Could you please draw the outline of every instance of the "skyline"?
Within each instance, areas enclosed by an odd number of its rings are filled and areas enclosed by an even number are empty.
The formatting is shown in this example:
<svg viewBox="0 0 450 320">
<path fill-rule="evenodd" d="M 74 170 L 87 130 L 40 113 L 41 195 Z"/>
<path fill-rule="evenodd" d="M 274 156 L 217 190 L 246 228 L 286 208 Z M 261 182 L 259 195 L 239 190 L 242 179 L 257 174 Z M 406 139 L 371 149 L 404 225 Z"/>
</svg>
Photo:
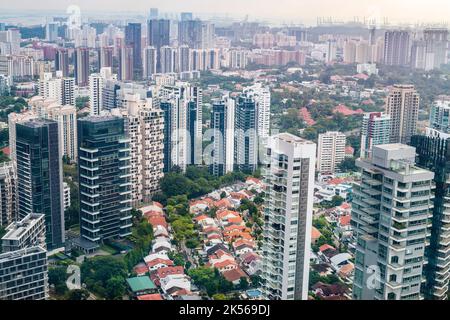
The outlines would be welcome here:
<svg viewBox="0 0 450 320">
<path fill-rule="evenodd" d="M 57 11 L 63 13 L 71 5 L 76 5 L 80 7 L 82 13 L 114 12 L 147 14 L 150 8 L 154 7 L 165 13 L 189 11 L 199 16 L 210 15 L 224 16 L 235 15 L 236 10 L 242 16 L 248 15 L 251 20 L 264 19 L 275 21 L 296 22 L 308 24 L 315 22 L 317 17 L 332 17 L 339 20 L 352 20 L 356 17 L 376 18 L 380 22 L 386 17 L 389 22 L 398 23 L 441 23 L 447 21 L 449 16 L 445 13 L 450 12 L 450 2 L 445 0 L 430 0 L 426 2 L 419 0 L 397 0 L 393 1 L 383 0 L 348 0 L 346 6 L 336 6 L 333 0 L 319 0 L 312 3 L 296 0 L 279 0 L 275 2 L 266 0 L 261 1 L 255 0 L 247 0 L 243 1 L 231 0 L 225 2 L 215 3 L 205 0 L 187 0 L 180 2 L 176 0 L 156 1 L 128 0 L 127 12 L 123 12 L 123 2 L 119 0 L 103 0 L 94 2 L 86 0 L 62 0 L 57 2 L 53 0 L 43 0 L 38 3 L 30 0 L 24 0 L 19 3 L 15 3 L 13 9 L 9 3 L 0 3 L 0 8 L 8 13 L 22 11 L 28 12 L 34 10 L 37 14 L 47 11 Z M 107 3 L 108 11 L 102 11 Z"/>
</svg>

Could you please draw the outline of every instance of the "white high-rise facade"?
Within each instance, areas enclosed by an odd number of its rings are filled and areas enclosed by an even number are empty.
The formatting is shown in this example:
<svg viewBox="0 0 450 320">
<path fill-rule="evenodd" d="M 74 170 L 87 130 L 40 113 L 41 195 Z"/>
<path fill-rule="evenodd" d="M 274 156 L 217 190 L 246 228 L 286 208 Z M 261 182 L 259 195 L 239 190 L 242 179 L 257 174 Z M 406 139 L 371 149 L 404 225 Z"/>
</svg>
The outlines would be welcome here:
<svg viewBox="0 0 450 320">
<path fill-rule="evenodd" d="M 390 144 L 391 119 L 389 115 L 384 114 L 380 112 L 373 112 L 371 113 L 366 113 L 363 118 L 363 123 L 361 133 L 361 147 L 360 158 L 371 158 L 372 146 L 377 145 Z"/>
<path fill-rule="evenodd" d="M 407 144 L 411 141 L 411 137 L 416 133 L 420 100 L 420 97 L 413 85 L 393 85 L 386 100 L 386 112 L 391 118 L 391 126 L 390 143 L 400 143 Z"/>
<path fill-rule="evenodd" d="M 75 97 L 74 93 L 75 85 L 75 78 L 67 77 L 62 77 L 62 71 L 57 71 L 55 78 L 52 73 L 43 73 L 39 82 L 39 96 L 43 97 L 47 99 L 54 99 L 62 105 L 75 105 Z"/>
<path fill-rule="evenodd" d="M 265 218 L 263 250 L 263 271 L 262 276 L 264 280 L 263 291 L 266 298 L 272 300 L 307 300 L 309 279 L 311 234 L 313 214 L 313 201 L 316 149 L 316 144 L 287 133 L 282 133 L 269 138 L 267 149 L 267 157 L 264 171 L 266 199 L 264 211 Z"/>
<path fill-rule="evenodd" d="M 89 92 L 90 114 L 93 115 L 99 115 L 104 107 L 104 103 L 103 101 L 104 93 L 103 95 L 105 84 L 109 81 L 113 81 L 117 80 L 117 75 L 113 74 L 111 67 L 105 67 L 100 69 L 100 73 L 92 74 L 89 77 Z"/>
<path fill-rule="evenodd" d="M 77 141 L 77 110 L 75 106 L 71 105 L 62 105 L 53 99 L 46 99 L 40 96 L 36 96 L 29 100 L 31 111 L 38 118 L 50 119 L 58 122 L 58 126 L 60 143 L 60 149 L 63 156 L 67 157 L 68 160 L 73 161 L 77 161 L 77 148 L 78 150 Z"/>
<path fill-rule="evenodd" d="M 335 173 L 338 166 L 345 158 L 345 154 L 346 138 L 345 134 L 338 132 L 328 132 L 319 135 L 318 142 L 317 169 L 321 174 L 331 174 Z"/>
<path fill-rule="evenodd" d="M 271 101 L 271 97 L 270 88 L 266 87 L 261 83 L 256 83 L 256 84 L 243 90 L 248 97 L 254 97 L 257 109 L 257 131 L 258 135 L 261 139 L 265 140 L 269 137 L 270 131 L 270 115 Z"/>
<path fill-rule="evenodd" d="M 352 206 L 351 224 L 353 228 L 356 248 L 355 259 L 355 270 L 352 297 L 359 300 L 419 300 L 423 298 L 421 290 L 425 280 L 423 269 L 426 263 L 425 254 L 430 242 L 431 230 L 431 220 L 433 216 L 433 202 L 434 196 L 432 191 L 435 187 L 433 183 L 434 173 L 415 166 L 416 148 L 401 144 L 388 144 L 373 147 L 373 154 L 372 159 L 363 159 L 357 160 L 356 164 L 361 170 L 361 182 L 355 184 L 353 190 L 354 196 Z"/>
<path fill-rule="evenodd" d="M 103 104 L 102 99 L 103 101 L 103 79 L 101 75 L 99 74 L 91 74 L 89 77 L 89 94 L 90 114 L 93 115 L 99 115 L 102 109 Z"/>
<path fill-rule="evenodd" d="M 130 140 L 130 164 L 132 199 L 133 206 L 137 207 L 149 202 L 154 194 L 159 191 L 159 183 L 163 176 L 163 171 L 164 143 L 163 139 L 164 119 L 163 112 L 154 102 L 151 98 L 144 99 L 138 94 L 131 95 L 126 94 L 123 107 L 119 109 L 113 109 L 112 113 L 121 116 L 125 119 L 125 130 Z"/>
</svg>

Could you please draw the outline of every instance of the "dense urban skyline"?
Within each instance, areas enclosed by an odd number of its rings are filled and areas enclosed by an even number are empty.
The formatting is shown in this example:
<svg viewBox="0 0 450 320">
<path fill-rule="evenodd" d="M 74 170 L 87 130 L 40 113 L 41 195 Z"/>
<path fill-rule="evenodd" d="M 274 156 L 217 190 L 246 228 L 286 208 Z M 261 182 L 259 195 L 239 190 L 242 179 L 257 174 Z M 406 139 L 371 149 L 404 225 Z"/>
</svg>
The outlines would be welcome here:
<svg viewBox="0 0 450 320">
<path fill-rule="evenodd" d="M 158 7 L 161 12 L 178 12 L 189 11 L 201 16 L 231 16 L 235 15 L 242 16 L 249 15 L 250 19 L 264 19 L 270 21 L 301 22 L 307 24 L 313 24 L 317 17 L 332 17 L 336 19 L 353 20 L 356 16 L 361 19 L 368 18 L 375 18 L 381 22 L 385 18 L 394 23 L 442 23 L 448 21 L 448 13 L 450 9 L 450 2 L 443 0 L 432 0 L 428 1 L 416 0 L 397 0 L 393 1 L 385 0 L 347 0 L 344 6 L 338 6 L 334 0 L 320 0 L 312 2 L 307 1 L 289 0 L 270 1 L 250 0 L 241 1 L 233 0 L 222 2 L 213 2 L 205 0 L 187 0 L 183 1 L 169 0 L 163 2 L 155 1 L 128 0 L 126 9 L 123 8 L 123 1 L 115 0 L 90 1 L 86 0 L 64 0 L 60 1 L 48 0 L 39 1 L 23 0 L 13 6 L 7 3 L 0 4 L 0 9 L 7 10 L 4 12 L 15 12 L 35 10 L 44 11 L 64 11 L 71 5 L 77 5 L 84 13 L 101 12 L 116 12 L 146 15 L 151 7 Z M 107 10 L 104 9 L 107 3 Z"/>
</svg>

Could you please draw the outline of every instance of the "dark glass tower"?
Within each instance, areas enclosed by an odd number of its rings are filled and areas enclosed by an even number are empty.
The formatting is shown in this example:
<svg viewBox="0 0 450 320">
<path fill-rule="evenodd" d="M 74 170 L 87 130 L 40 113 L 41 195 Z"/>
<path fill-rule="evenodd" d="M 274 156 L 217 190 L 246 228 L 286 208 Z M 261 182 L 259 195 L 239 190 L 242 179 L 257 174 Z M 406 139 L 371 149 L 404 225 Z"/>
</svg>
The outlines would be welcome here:
<svg viewBox="0 0 450 320">
<path fill-rule="evenodd" d="M 78 131 L 79 151 L 78 155 L 79 173 L 80 225 L 81 241 L 98 244 L 106 239 L 126 237 L 131 234 L 131 208 L 130 157 L 129 140 L 125 137 L 124 118 L 109 116 L 90 116 L 78 120 Z"/>
<path fill-rule="evenodd" d="M 58 123 L 52 120 L 40 119 L 36 119 L 16 125 L 17 180 L 18 186 L 18 201 L 19 219 L 25 218 L 28 214 L 36 213 L 45 215 L 46 234 L 46 243 L 49 248 L 57 248 L 62 246 L 64 242 L 64 223 L 62 167 L 62 155 L 59 149 L 58 128 Z"/>
<path fill-rule="evenodd" d="M 237 98 L 236 104 L 235 125 L 235 168 L 240 171 L 247 173 L 252 173 L 256 171 L 258 162 L 258 146 L 257 123 L 257 107 L 254 99 L 244 94 Z"/>
<path fill-rule="evenodd" d="M 75 52 L 74 69 L 75 80 L 77 85 L 82 87 L 87 86 L 88 86 L 89 82 L 88 83 L 89 75 L 89 57 L 90 53 L 88 48 L 83 48 L 79 47 L 81 48 L 76 48 Z"/>
<path fill-rule="evenodd" d="M 226 125 L 226 107 L 225 102 L 220 100 L 214 102 L 212 107 L 211 120 L 211 129 L 213 129 L 213 145 L 212 162 L 209 167 L 209 170 L 212 175 L 219 176 L 223 176 L 225 173 L 225 150 L 224 141 Z"/>
<path fill-rule="evenodd" d="M 423 292 L 425 299 L 447 299 L 450 274 L 450 171 L 450 139 L 444 139 L 437 137 L 431 137 L 418 135 L 412 137 L 411 145 L 416 147 L 417 157 L 416 164 L 435 173 L 435 177 L 434 181 L 436 185 L 430 242 L 426 252 L 428 262 L 424 270 L 426 281 L 423 287 Z"/>
<path fill-rule="evenodd" d="M 126 46 L 129 46 L 133 48 L 133 59 L 134 79 L 142 79 L 142 51 L 141 40 L 142 42 L 141 35 L 141 23 L 129 23 L 125 29 L 125 42 Z"/>
<path fill-rule="evenodd" d="M 157 71 L 159 72 L 161 69 L 161 62 L 159 53 L 161 47 L 170 45 L 170 20 L 162 19 L 153 19 L 148 21 L 148 45 L 156 48 L 156 52 L 158 53 L 157 58 Z"/>
</svg>

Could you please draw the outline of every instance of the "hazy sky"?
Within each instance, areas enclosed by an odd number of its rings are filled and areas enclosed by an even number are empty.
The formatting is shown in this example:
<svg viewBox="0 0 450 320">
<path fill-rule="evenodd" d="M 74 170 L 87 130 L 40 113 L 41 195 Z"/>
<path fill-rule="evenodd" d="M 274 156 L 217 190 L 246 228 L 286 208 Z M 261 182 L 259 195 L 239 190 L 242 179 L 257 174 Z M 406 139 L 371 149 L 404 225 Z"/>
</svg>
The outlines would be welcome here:
<svg viewBox="0 0 450 320">
<path fill-rule="evenodd" d="M 195 13 L 210 13 L 215 12 L 222 14 L 235 12 L 241 15 L 249 14 L 251 18 L 284 18 L 288 20 L 297 19 L 314 19 L 318 16 L 332 16 L 340 18 L 351 19 L 355 16 L 364 17 L 388 17 L 390 21 L 429 21 L 443 22 L 450 18 L 450 0 L 444 0 L 22 0 L 18 1 L 0 0 L 0 9 L 15 10 L 19 9 L 46 10 L 65 10 L 69 5 L 74 4 L 80 6 L 81 10 L 92 11 L 104 10 L 113 11 L 136 11 L 147 12 L 150 7 L 155 7 L 164 12 L 171 11 L 191 11 Z"/>
</svg>

